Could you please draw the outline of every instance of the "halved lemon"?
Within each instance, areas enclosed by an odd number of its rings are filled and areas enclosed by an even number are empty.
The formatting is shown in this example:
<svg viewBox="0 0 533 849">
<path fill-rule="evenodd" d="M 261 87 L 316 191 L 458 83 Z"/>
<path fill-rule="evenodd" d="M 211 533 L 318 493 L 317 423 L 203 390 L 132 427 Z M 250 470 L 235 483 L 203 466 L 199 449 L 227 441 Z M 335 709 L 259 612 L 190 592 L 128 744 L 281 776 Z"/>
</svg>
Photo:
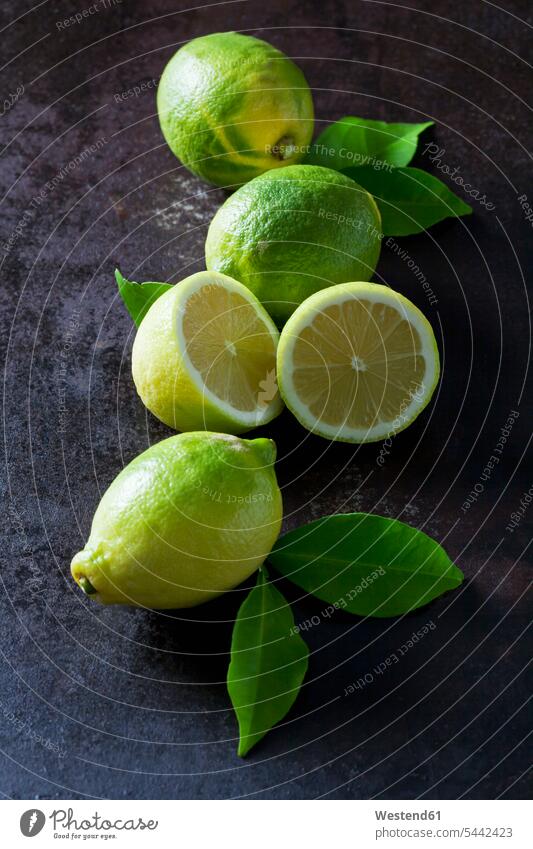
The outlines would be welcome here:
<svg viewBox="0 0 533 849">
<path fill-rule="evenodd" d="M 221 431 L 237 434 L 266 423 L 279 414 L 283 406 L 276 382 L 276 352 L 279 334 L 272 320 L 260 303 L 246 287 L 229 277 L 217 272 L 205 271 L 190 276 L 162 295 L 151 307 L 140 325 L 133 345 L 132 360 L 133 377 L 139 395 L 150 411 L 166 424 L 180 431 L 201 430 Z"/>
<path fill-rule="evenodd" d="M 283 328 L 277 353 L 277 373 L 280 392 L 286 404 L 302 424 L 311 431 L 331 440 L 360 443 L 382 440 L 407 427 L 428 403 L 437 383 L 440 371 L 438 350 L 431 326 L 419 309 L 405 297 L 383 285 L 353 282 L 339 285 L 317 292 L 299 306 Z"/>
</svg>

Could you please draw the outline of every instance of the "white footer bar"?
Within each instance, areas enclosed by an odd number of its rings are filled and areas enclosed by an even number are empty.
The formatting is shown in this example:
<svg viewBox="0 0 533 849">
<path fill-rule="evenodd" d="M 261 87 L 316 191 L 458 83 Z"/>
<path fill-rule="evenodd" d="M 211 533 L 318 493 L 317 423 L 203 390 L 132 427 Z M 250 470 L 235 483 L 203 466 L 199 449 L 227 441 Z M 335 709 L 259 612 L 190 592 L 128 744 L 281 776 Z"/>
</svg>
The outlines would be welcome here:
<svg viewBox="0 0 533 849">
<path fill-rule="evenodd" d="M 371 846 L 396 848 L 407 847 L 480 847 L 524 849 L 533 846 L 532 829 L 526 817 L 528 803 L 519 801 L 314 801 L 276 801 L 272 800 L 226 801 L 149 800 L 131 801 L 6 800 L 1 802 L 2 844 L 7 847 L 22 846 L 42 847 L 68 845 L 134 847 L 209 847 L 239 849 L 310 849 L 314 847 L 367 849 Z"/>
</svg>

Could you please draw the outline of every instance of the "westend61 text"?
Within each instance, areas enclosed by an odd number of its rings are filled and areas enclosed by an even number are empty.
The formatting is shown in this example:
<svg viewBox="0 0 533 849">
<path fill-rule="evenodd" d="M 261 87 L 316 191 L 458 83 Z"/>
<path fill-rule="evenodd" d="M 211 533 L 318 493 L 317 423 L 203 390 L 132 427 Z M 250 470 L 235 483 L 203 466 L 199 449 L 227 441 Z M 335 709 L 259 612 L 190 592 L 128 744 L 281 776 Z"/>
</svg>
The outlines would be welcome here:
<svg viewBox="0 0 533 849">
<path fill-rule="evenodd" d="M 436 820 L 440 821 L 441 815 L 440 810 L 436 811 L 428 810 L 418 812 L 404 811 L 395 811 L 375 810 L 375 815 L 377 820 L 382 820 L 396 821 L 400 820 L 405 821 L 417 821 Z"/>
</svg>

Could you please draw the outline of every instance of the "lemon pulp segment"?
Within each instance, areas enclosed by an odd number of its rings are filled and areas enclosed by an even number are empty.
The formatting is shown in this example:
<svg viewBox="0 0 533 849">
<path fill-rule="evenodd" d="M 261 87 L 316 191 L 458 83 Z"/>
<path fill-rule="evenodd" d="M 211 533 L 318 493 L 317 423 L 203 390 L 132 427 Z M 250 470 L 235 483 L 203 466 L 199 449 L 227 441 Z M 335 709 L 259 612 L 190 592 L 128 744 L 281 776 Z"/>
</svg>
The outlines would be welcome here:
<svg viewBox="0 0 533 849">
<path fill-rule="evenodd" d="M 270 322 L 266 323 L 264 312 L 256 301 L 235 288 L 215 282 L 207 282 L 190 294 L 183 307 L 178 313 L 178 336 L 183 340 L 184 352 L 192 367 L 191 371 L 201 386 L 214 396 L 226 408 L 246 414 L 252 415 L 279 397 L 275 379 L 277 335 Z"/>
<path fill-rule="evenodd" d="M 306 426 L 324 436 L 334 439 L 363 442 L 381 439 L 407 426 L 428 402 L 438 378 L 439 368 L 438 352 L 431 327 L 423 315 L 411 302 L 384 286 L 364 283 L 352 283 L 331 288 L 312 297 L 296 311 L 282 333 L 278 367 L 284 400 Z"/>
</svg>

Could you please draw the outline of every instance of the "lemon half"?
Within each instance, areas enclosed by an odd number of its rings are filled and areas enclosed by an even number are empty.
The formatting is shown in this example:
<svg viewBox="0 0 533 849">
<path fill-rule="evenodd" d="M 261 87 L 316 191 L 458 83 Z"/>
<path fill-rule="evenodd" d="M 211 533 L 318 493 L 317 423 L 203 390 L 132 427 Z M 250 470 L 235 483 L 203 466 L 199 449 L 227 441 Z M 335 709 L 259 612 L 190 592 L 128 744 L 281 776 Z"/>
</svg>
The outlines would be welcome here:
<svg viewBox="0 0 533 849">
<path fill-rule="evenodd" d="M 316 293 L 298 307 L 282 331 L 277 356 L 278 383 L 285 403 L 306 428 L 328 439 L 356 443 L 377 441 L 388 437 L 407 427 L 427 405 L 436 386 L 440 371 L 438 350 L 431 326 L 419 309 L 405 297 L 383 285 L 355 282 L 338 285 Z"/>
<path fill-rule="evenodd" d="M 132 372 L 137 391 L 147 408 L 167 425 L 182 431 L 204 429 L 239 434 L 269 421 L 279 414 L 283 406 L 276 382 L 276 351 L 279 335 L 274 323 L 256 298 L 240 283 L 224 275 L 214 272 L 200 272 L 187 278 L 160 297 L 152 306 L 141 323 L 134 342 L 132 356 Z"/>
</svg>

